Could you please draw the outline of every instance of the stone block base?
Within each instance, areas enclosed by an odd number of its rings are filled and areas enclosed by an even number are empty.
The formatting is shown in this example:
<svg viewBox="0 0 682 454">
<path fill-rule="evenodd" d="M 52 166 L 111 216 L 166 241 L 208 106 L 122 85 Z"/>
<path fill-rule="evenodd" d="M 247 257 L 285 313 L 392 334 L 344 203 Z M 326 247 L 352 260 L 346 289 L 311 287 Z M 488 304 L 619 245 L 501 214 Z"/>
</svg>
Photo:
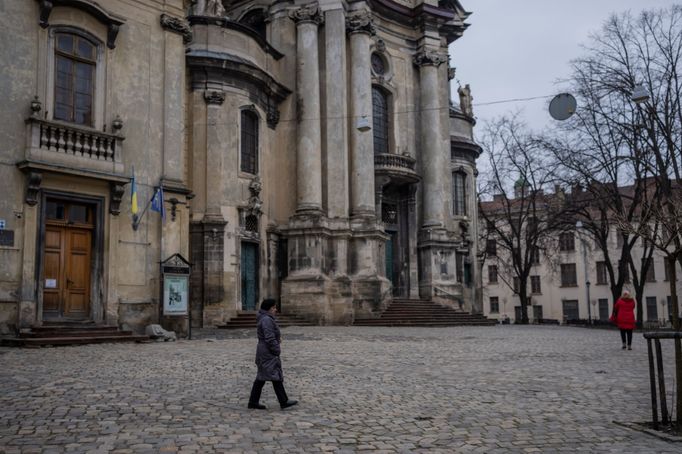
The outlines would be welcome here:
<svg viewBox="0 0 682 454">
<path fill-rule="evenodd" d="M 353 279 L 353 309 L 355 318 L 365 318 L 378 317 L 387 307 L 391 299 L 391 284 L 389 280 L 380 276 L 370 276 L 366 277 L 358 277 Z"/>
<path fill-rule="evenodd" d="M 150 324 L 158 323 L 159 315 L 159 309 L 158 302 L 149 301 L 137 302 L 130 302 L 122 301 L 118 306 L 118 326 L 124 325 L 132 329 L 138 334 L 144 334 L 145 327 Z"/>
<path fill-rule="evenodd" d="M 289 276 L 282 284 L 282 312 L 296 314 L 320 325 L 348 325 L 352 323 L 353 317 L 351 282 L 347 277 L 332 279 L 321 274 Z"/>
</svg>

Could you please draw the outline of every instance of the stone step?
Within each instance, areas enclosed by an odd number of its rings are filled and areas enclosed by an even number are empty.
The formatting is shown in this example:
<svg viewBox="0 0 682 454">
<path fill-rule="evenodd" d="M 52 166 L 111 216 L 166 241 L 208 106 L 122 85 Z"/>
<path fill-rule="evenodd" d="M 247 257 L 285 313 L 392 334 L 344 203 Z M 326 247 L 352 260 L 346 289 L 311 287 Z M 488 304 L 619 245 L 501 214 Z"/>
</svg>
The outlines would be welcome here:
<svg viewBox="0 0 682 454">
<path fill-rule="evenodd" d="M 218 326 L 219 329 L 242 329 L 255 328 L 257 325 L 257 313 L 248 312 L 237 313 L 237 316 L 232 318 L 224 325 Z M 300 317 L 294 315 L 278 314 L 276 318 L 279 326 L 283 328 L 291 326 L 314 326 L 314 324 Z"/>
<path fill-rule="evenodd" d="M 19 337 L 24 338 L 38 338 L 61 337 L 81 337 L 118 336 L 129 336 L 133 334 L 133 332 L 129 330 L 122 331 L 110 330 L 77 330 L 72 330 L 65 331 L 53 330 L 49 330 L 35 331 L 27 333 L 20 333 Z"/>
<path fill-rule="evenodd" d="M 492 326 L 496 324 L 495 320 L 490 320 L 483 316 L 475 314 L 471 314 L 438 304 L 432 301 L 425 300 L 397 299 L 392 301 L 384 312 L 377 318 L 356 319 L 353 325 L 362 326 L 397 326 L 406 327 L 410 326 L 419 327 L 471 326 Z"/>
<path fill-rule="evenodd" d="M 115 336 L 117 335 L 105 335 L 89 337 L 70 337 L 66 336 L 52 337 L 18 338 L 8 338 L 2 339 L 2 345 L 18 347 L 32 347 L 55 346 L 78 345 L 100 343 L 140 342 L 150 341 L 149 336 L 131 334 L 133 335 Z"/>
</svg>

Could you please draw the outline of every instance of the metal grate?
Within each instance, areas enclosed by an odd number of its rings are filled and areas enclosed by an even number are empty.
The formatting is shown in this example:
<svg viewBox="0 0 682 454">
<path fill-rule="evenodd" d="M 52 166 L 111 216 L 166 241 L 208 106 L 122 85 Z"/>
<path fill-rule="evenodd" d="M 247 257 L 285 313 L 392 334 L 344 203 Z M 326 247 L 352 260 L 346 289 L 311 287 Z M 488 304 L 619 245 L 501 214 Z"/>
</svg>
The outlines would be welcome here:
<svg viewBox="0 0 682 454">
<path fill-rule="evenodd" d="M 383 202 L 382 205 L 382 222 L 389 224 L 397 224 L 397 204 Z"/>
<path fill-rule="evenodd" d="M 249 232 L 253 232 L 257 233 L 259 229 L 258 228 L 258 217 L 254 215 L 248 215 L 245 217 L 244 224 L 244 229 Z"/>
</svg>

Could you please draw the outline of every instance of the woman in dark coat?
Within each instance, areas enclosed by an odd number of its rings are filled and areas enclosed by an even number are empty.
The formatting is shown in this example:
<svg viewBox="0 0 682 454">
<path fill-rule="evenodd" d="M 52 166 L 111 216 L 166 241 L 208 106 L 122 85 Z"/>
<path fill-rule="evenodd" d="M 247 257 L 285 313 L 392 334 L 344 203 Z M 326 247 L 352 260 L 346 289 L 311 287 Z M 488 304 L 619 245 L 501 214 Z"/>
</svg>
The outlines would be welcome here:
<svg viewBox="0 0 682 454">
<path fill-rule="evenodd" d="M 636 321 L 634 313 L 635 307 L 635 300 L 630 295 L 628 291 L 625 291 L 620 298 L 616 301 L 611 319 L 619 327 L 622 343 L 622 349 L 632 350 L 631 346 L 632 340 L 632 334 L 636 325 Z"/>
<path fill-rule="evenodd" d="M 257 319 L 257 327 L 258 343 L 255 362 L 258 368 L 257 377 L 253 384 L 248 405 L 249 409 L 266 409 L 267 407 L 259 403 L 262 390 L 266 381 L 271 381 L 281 408 L 284 409 L 297 404 L 297 400 L 289 400 L 283 385 L 283 376 L 280 355 L 281 334 L 275 318 L 277 312 L 275 299 L 265 299 L 261 304 Z"/>
</svg>

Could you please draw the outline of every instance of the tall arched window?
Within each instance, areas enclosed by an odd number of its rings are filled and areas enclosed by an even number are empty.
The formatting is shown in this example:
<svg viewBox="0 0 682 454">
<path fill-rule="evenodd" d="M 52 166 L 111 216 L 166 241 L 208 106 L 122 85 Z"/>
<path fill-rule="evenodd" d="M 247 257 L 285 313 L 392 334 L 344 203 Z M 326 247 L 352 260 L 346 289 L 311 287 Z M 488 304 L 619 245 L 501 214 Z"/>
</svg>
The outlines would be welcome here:
<svg viewBox="0 0 682 454">
<path fill-rule="evenodd" d="M 258 174 L 258 116 L 253 112 L 249 110 L 242 110 L 241 115 L 241 146 L 240 167 L 241 171 L 253 174 Z"/>
<path fill-rule="evenodd" d="M 466 173 L 462 171 L 457 171 L 453 173 L 453 214 L 462 216 L 467 214 L 466 209 Z"/>
<path fill-rule="evenodd" d="M 374 153 L 378 154 L 389 153 L 389 130 L 388 107 L 388 96 L 380 89 L 376 87 L 372 87 L 373 124 Z"/>
<path fill-rule="evenodd" d="M 97 54 L 97 45 L 89 40 L 79 35 L 71 33 L 56 33 L 55 38 L 55 58 L 54 119 L 85 125 L 93 126 L 93 107 L 95 74 Z"/>
</svg>

